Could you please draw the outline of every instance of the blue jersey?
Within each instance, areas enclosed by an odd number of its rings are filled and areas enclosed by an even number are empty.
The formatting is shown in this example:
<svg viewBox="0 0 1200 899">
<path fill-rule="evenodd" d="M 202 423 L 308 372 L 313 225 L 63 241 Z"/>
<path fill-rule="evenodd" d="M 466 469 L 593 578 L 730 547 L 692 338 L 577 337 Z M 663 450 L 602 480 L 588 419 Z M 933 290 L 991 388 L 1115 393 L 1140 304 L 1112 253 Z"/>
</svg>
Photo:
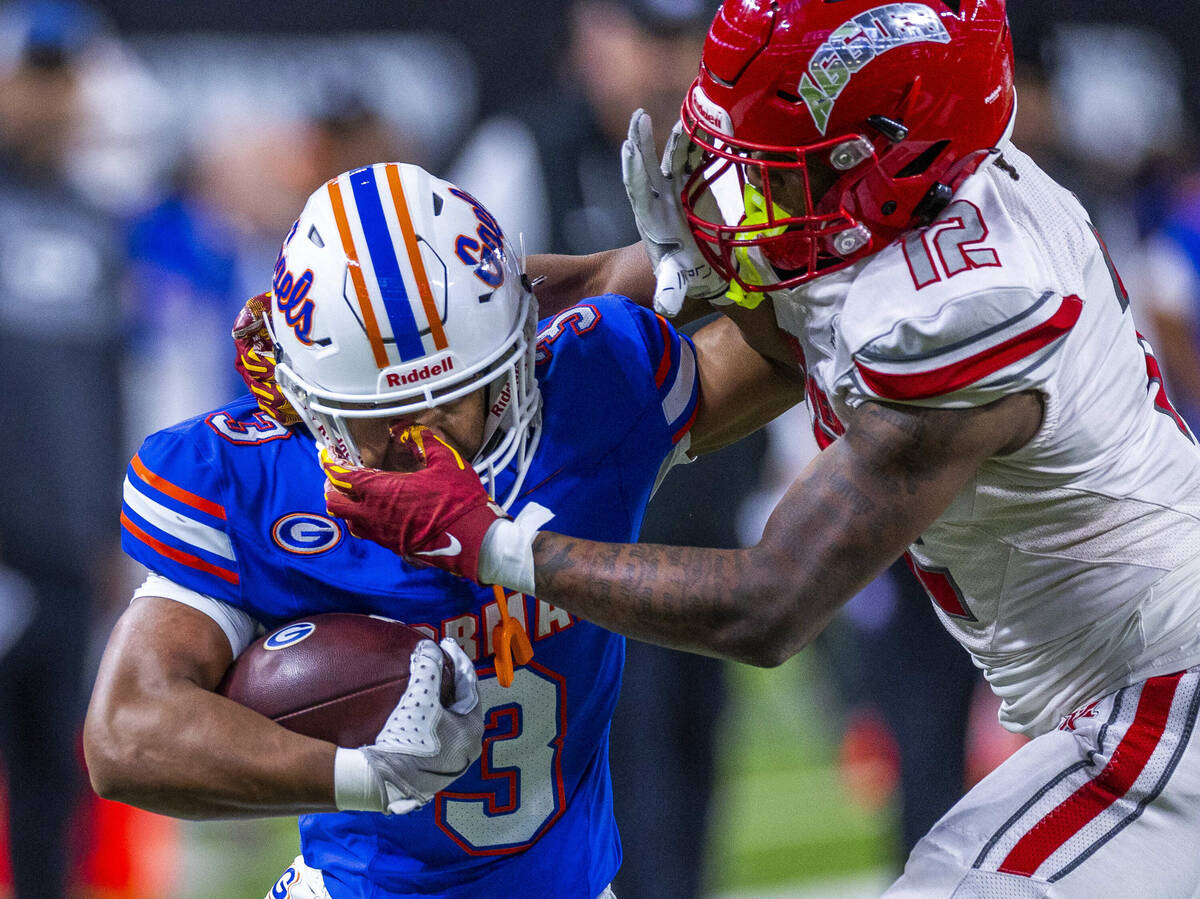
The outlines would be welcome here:
<svg viewBox="0 0 1200 899">
<path fill-rule="evenodd" d="M 332 897 L 496 896 L 514 890 L 527 897 L 596 897 L 620 866 L 620 846 L 612 811 L 607 745 L 624 656 L 624 639 L 532 597 L 513 597 L 508 606 L 529 632 L 535 655 L 505 690 L 496 679 L 490 633 L 500 617 L 493 591 L 436 569 L 412 567 L 386 548 L 351 535 L 344 522 L 326 515 L 316 444 L 304 430 L 283 428 L 247 399 L 150 436 L 130 464 L 124 490 L 123 546 L 131 556 L 169 579 L 245 611 L 268 627 L 320 612 L 344 611 L 385 615 L 457 641 L 476 662 L 486 730 L 481 760 L 424 809 L 399 817 L 359 812 L 306 815 L 299 820 L 304 861 L 322 870 Z M 532 500 L 554 511 L 556 532 L 603 541 L 634 541 L 660 467 L 692 424 L 698 399 L 694 349 L 665 320 L 620 298 L 601 296 L 544 322 L 537 338 L 538 376 L 544 408 L 544 432 L 513 513 Z M 502 496 L 515 474 L 507 471 L 496 486 Z"/>
</svg>

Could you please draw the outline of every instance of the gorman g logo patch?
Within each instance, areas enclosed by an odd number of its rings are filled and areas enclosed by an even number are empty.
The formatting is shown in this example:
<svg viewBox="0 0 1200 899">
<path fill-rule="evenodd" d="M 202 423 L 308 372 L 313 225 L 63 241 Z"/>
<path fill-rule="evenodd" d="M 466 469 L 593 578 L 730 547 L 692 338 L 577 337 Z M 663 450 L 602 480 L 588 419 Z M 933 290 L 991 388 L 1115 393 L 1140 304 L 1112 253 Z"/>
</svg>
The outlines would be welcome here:
<svg viewBox="0 0 1200 899">
<path fill-rule="evenodd" d="M 315 632 L 316 626 L 310 622 L 302 622 L 289 625 L 270 635 L 264 643 L 263 648 L 269 651 L 274 651 L 288 648 L 297 644 L 305 639 Z"/>
<path fill-rule="evenodd" d="M 274 524 L 271 531 L 273 542 L 282 549 L 290 553 L 305 555 L 313 555 L 326 552 L 336 547 L 342 541 L 344 534 L 341 525 L 333 519 L 317 513 L 289 513 L 279 518 Z"/>
</svg>

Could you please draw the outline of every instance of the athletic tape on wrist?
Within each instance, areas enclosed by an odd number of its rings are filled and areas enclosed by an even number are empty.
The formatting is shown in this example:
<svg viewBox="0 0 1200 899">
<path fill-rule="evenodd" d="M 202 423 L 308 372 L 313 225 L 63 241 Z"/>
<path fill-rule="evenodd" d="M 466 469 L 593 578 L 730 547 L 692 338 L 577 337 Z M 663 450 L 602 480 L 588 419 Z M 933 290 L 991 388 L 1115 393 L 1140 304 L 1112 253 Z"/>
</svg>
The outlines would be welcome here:
<svg viewBox="0 0 1200 899">
<path fill-rule="evenodd" d="M 532 543 L 540 529 L 555 516 L 551 511 L 537 503 L 528 503 L 513 520 L 500 519 L 491 526 L 485 536 L 481 548 L 478 569 L 480 581 L 486 584 L 495 584 L 529 595 L 535 595 L 535 575 Z"/>
<path fill-rule="evenodd" d="M 360 750 L 339 747 L 335 753 L 334 776 L 335 804 L 339 811 L 366 811 L 383 812 L 385 807 L 379 778 L 371 769 L 365 755 Z"/>
</svg>

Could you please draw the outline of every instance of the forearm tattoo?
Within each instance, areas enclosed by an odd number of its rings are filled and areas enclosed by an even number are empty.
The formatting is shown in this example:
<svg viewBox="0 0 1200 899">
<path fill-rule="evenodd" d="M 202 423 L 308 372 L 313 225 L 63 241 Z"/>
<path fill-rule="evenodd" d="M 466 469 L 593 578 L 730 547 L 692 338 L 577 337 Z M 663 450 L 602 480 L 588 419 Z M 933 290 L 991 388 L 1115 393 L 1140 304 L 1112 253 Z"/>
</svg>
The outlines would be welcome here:
<svg viewBox="0 0 1200 899">
<path fill-rule="evenodd" d="M 768 520 L 761 542 L 752 548 L 733 550 L 599 543 L 550 534 L 538 535 L 535 548 L 538 597 L 603 626 L 637 638 L 674 647 L 770 663 L 806 644 L 832 617 L 839 607 L 879 574 L 940 514 L 982 461 L 1003 445 L 1004 428 L 991 428 L 988 409 L 959 412 L 899 408 L 869 404 L 858 410 L 847 433 L 815 460 L 784 496 Z M 757 644 L 767 647 L 759 656 Z"/>
</svg>

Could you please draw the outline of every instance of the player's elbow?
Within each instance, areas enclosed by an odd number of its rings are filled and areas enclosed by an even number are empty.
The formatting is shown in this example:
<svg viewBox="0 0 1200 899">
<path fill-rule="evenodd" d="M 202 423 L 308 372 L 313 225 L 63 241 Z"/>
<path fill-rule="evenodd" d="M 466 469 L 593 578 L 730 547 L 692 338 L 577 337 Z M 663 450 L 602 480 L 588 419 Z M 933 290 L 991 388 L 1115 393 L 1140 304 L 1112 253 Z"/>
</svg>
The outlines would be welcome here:
<svg viewBox="0 0 1200 899">
<path fill-rule="evenodd" d="M 776 626 L 765 626 L 757 621 L 732 628 L 718 649 L 720 655 L 737 662 L 763 668 L 774 668 L 780 666 L 798 652 L 803 646 L 796 643 L 788 633 L 780 631 Z"/>
<path fill-rule="evenodd" d="M 120 768 L 109 764 L 107 759 L 100 758 L 93 754 L 89 754 L 87 762 L 90 781 L 93 791 L 102 799 L 130 804 L 133 793 L 129 786 L 128 780 L 122 776 Z"/>
<path fill-rule="evenodd" d="M 93 789 L 101 798 L 120 801 L 125 798 L 124 789 L 127 783 L 129 766 L 124 759 L 126 753 L 118 734 L 114 733 L 111 722 L 94 710 L 89 710 L 83 729 L 83 749 L 87 771 Z"/>
<path fill-rule="evenodd" d="M 123 797 L 122 789 L 125 779 L 123 772 L 127 768 L 122 763 L 120 745 L 107 721 L 102 721 L 99 714 L 89 711 L 83 730 L 83 748 L 86 766 L 92 788 L 100 798 L 120 801 Z"/>
<path fill-rule="evenodd" d="M 806 604 L 789 565 L 775 554 L 759 551 L 767 557 L 756 562 L 757 576 L 746 579 L 728 608 L 720 632 L 720 645 L 715 647 L 721 655 L 742 663 L 765 668 L 778 667 L 806 646 L 815 635 L 803 612 Z"/>
<path fill-rule="evenodd" d="M 119 710 L 94 707 L 88 711 L 83 730 L 83 747 L 86 765 L 92 788 L 101 798 L 139 805 L 138 799 L 143 790 L 147 767 L 145 763 L 146 748 L 137 728 L 122 725 L 122 716 Z"/>
<path fill-rule="evenodd" d="M 776 640 L 767 640 L 760 643 L 749 656 L 747 663 L 762 668 L 774 668 L 778 667 L 795 655 L 798 650 L 788 643 Z"/>
</svg>

